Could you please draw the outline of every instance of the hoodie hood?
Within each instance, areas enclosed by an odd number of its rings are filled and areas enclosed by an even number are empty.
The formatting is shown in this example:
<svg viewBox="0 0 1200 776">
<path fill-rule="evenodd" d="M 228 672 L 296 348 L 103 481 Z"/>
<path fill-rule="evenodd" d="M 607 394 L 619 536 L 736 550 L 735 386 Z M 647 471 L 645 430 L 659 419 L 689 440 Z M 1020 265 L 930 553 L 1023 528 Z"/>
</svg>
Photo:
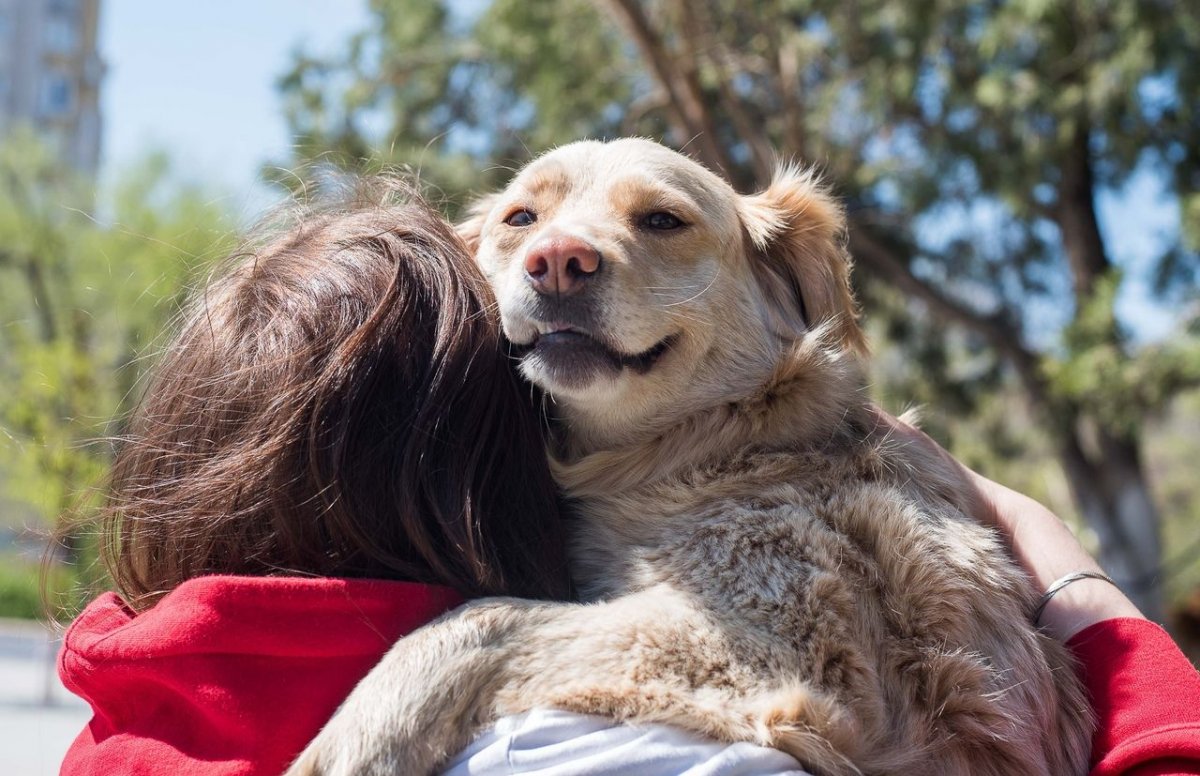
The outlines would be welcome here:
<svg viewBox="0 0 1200 776">
<path fill-rule="evenodd" d="M 116 594 L 106 593 L 91 603 L 66 632 L 58 669 L 66 687 L 89 702 L 95 716 L 68 751 L 61 774 L 233 775 L 278 774 L 313 737 L 345 697 L 396 640 L 460 603 L 462 598 L 447 588 L 412 583 L 354 579 L 210 576 L 186 581 L 148 610 L 135 614 Z"/>
</svg>

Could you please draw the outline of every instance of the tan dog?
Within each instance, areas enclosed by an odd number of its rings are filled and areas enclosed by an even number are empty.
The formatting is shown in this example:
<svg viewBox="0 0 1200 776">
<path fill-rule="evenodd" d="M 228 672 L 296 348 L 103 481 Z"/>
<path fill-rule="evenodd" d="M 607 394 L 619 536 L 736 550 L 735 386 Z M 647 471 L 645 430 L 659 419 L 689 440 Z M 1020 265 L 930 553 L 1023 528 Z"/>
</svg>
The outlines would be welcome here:
<svg viewBox="0 0 1200 776">
<path fill-rule="evenodd" d="M 429 773 L 496 717 L 546 705 L 629 720 L 670 722 L 725 741 L 750 740 L 787 751 L 815 774 L 1071 774 L 1085 772 L 1092 723 L 1065 648 L 1038 633 L 1029 622 L 1036 594 L 992 532 L 967 518 L 957 475 L 878 434 L 863 394 L 858 360 L 865 349 L 849 287 L 842 212 L 810 175 L 786 168 L 765 192 L 746 198 L 693 161 L 649 141 L 571 144 L 534 161 L 502 193 L 487 200 L 463 229 L 496 288 L 507 336 L 521 349 L 524 374 L 550 392 L 561 414 L 555 464 L 562 487 L 580 506 L 572 559 L 587 605 L 476 601 L 400 642 L 353 694 L 294 767 L 293 773 Z"/>
</svg>

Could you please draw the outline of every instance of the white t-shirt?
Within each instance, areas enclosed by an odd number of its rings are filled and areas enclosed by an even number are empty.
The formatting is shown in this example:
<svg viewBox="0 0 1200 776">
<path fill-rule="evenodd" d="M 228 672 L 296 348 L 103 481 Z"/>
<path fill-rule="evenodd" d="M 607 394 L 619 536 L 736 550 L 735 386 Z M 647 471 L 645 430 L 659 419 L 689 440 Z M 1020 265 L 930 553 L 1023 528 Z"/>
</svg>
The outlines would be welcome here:
<svg viewBox="0 0 1200 776">
<path fill-rule="evenodd" d="M 509 776 L 522 773 L 549 776 L 809 776 L 794 759 L 780 751 L 747 743 L 725 744 L 706 739 L 685 730 L 658 724 L 623 725 L 608 719 L 549 709 L 536 709 L 527 713 L 503 718 L 449 763 L 444 776 Z"/>
</svg>

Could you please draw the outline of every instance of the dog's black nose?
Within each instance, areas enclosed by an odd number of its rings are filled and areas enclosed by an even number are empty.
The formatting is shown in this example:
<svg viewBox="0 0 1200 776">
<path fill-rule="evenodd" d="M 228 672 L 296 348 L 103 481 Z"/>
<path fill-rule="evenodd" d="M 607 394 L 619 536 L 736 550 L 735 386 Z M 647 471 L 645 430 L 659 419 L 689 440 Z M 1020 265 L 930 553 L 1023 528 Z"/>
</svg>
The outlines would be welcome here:
<svg viewBox="0 0 1200 776">
<path fill-rule="evenodd" d="M 528 250 L 524 264 L 527 277 L 536 291 L 541 294 L 558 296 L 575 294 L 600 270 L 602 262 L 600 253 L 583 239 L 562 235 L 551 235 L 539 239 Z"/>
</svg>

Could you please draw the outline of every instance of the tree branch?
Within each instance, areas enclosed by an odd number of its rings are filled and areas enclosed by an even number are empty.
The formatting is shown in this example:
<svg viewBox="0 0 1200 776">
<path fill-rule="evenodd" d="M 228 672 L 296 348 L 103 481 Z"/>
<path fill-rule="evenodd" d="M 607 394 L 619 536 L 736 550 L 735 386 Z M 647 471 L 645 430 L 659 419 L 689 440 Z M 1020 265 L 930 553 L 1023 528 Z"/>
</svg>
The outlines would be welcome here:
<svg viewBox="0 0 1200 776">
<path fill-rule="evenodd" d="M 668 107 L 669 98 L 661 88 L 635 99 L 627 108 L 622 120 L 623 133 L 633 134 L 637 125 L 646 115 L 655 110 Z"/>
<path fill-rule="evenodd" d="M 24 266 L 26 278 L 30 289 L 31 300 L 38 320 L 43 342 L 48 343 L 55 341 L 59 337 L 58 327 L 54 314 L 48 286 L 41 263 L 36 256 L 28 256 Z"/>
<path fill-rule="evenodd" d="M 1001 316 L 982 314 L 959 303 L 914 274 L 909 266 L 891 248 L 872 236 L 866 223 L 852 220 L 849 239 L 849 250 L 858 263 L 891 283 L 910 297 L 919 299 L 926 304 L 935 315 L 943 320 L 958 324 L 980 335 L 1001 355 L 1011 362 L 1036 403 L 1047 409 L 1051 403 L 1050 392 L 1038 365 L 1039 356 L 1024 346 L 1018 331 Z"/>
<path fill-rule="evenodd" d="M 744 183 L 755 183 L 764 186 L 769 182 L 774 171 L 774 159 L 769 140 L 762 130 L 762 120 L 752 117 L 740 95 L 732 88 L 733 79 L 727 66 L 728 50 L 713 32 L 713 21 L 705 4 L 699 3 L 686 7 L 681 0 L 676 1 L 676 13 L 680 17 L 683 32 L 684 60 L 700 63 L 702 57 L 715 70 L 718 95 L 738 138 L 750 150 L 754 181 L 738 181 Z M 732 177 L 736 170 L 726 170 Z M 696 46 L 697 41 L 702 41 L 704 45 Z"/>
<path fill-rule="evenodd" d="M 800 80 L 800 66 L 794 38 L 784 39 L 782 30 L 775 34 L 769 36 L 772 50 L 770 60 L 774 67 L 774 74 L 778 82 L 784 130 L 784 140 L 791 153 L 801 158 L 807 158 L 808 141 L 800 109 L 803 104 L 803 95 Z"/>
<path fill-rule="evenodd" d="M 1094 203 L 1094 178 L 1090 156 L 1090 134 L 1085 118 L 1079 117 L 1069 147 L 1063 156 L 1057 206 L 1055 214 L 1072 274 L 1077 303 L 1081 305 L 1089 298 L 1097 280 L 1111 268 L 1098 224 Z"/>
<path fill-rule="evenodd" d="M 605 5 L 627 31 L 654 76 L 668 96 L 668 119 L 679 145 L 695 147 L 697 156 L 702 163 L 719 172 L 732 173 L 735 168 L 718 139 L 715 124 L 705 104 L 698 80 L 694 73 L 690 76 L 678 68 L 660 35 L 653 28 L 637 0 L 597 0 Z"/>
</svg>

